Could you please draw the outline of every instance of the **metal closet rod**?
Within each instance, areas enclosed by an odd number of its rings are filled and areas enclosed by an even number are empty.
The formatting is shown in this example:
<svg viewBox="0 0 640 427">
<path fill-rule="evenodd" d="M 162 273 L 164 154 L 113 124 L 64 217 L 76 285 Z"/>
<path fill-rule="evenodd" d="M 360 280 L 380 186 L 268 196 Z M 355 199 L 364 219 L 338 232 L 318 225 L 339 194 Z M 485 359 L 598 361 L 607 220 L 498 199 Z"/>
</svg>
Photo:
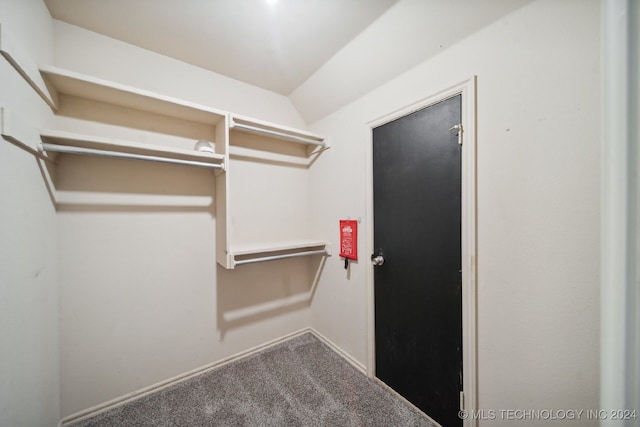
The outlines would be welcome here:
<svg viewBox="0 0 640 427">
<path fill-rule="evenodd" d="M 185 165 L 218 169 L 224 169 L 224 165 L 190 160 L 177 159 L 166 157 L 111 151 L 80 147 L 67 146 L 55 144 L 40 143 L 41 151 L 58 152 L 68 154 L 75 154 L 96 156 L 126 159 L 150 161 L 164 163 Z"/>
<path fill-rule="evenodd" d="M 299 136 L 289 134 L 282 132 L 277 131 L 235 122 L 236 121 L 231 121 L 231 127 L 234 128 L 244 129 L 244 130 L 255 133 L 268 135 L 283 139 L 290 140 L 290 141 L 299 142 L 311 145 L 321 146 L 325 145 L 324 141 L 319 141 L 315 139 Z"/>
<path fill-rule="evenodd" d="M 276 260 L 297 257 L 316 255 L 328 255 L 328 251 L 324 248 L 323 250 L 307 251 L 289 254 L 269 256 L 265 257 L 252 258 L 243 260 L 235 261 L 235 265 L 241 265 L 245 264 L 263 262 Z"/>
</svg>

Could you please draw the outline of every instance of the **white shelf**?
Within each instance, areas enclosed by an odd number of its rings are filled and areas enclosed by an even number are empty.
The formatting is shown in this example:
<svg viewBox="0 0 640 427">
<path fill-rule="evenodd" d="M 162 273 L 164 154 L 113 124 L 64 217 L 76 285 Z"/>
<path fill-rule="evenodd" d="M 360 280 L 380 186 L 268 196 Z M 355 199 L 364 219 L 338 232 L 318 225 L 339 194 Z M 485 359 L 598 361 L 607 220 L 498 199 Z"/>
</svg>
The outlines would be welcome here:
<svg viewBox="0 0 640 427">
<path fill-rule="evenodd" d="M 300 240 L 298 241 L 276 242 L 255 244 L 238 247 L 230 251 L 231 259 L 231 268 L 243 264 L 256 263 L 291 258 L 303 257 L 315 255 L 331 256 L 330 246 L 327 242 L 316 240 Z"/>
<path fill-rule="evenodd" d="M 40 68 L 41 73 L 49 84 L 50 88 L 60 94 L 75 96 L 125 107 L 195 122 L 214 125 L 224 119 L 226 113 L 212 108 L 133 87 L 70 71 L 51 66 L 45 66 Z"/>
<path fill-rule="evenodd" d="M 225 156 L 221 154 L 200 152 L 193 150 L 188 150 L 170 147 L 158 146 L 109 138 L 85 135 L 54 130 L 41 130 L 40 135 L 43 142 L 59 145 L 82 148 L 101 150 L 108 152 L 128 153 L 146 156 L 158 156 L 173 159 L 202 162 L 212 164 L 220 164 L 224 162 Z"/>
<path fill-rule="evenodd" d="M 237 115 L 231 115 L 230 126 L 232 130 L 260 135 L 276 139 L 322 147 L 326 147 L 326 141 L 324 137 L 310 132 L 298 130 L 293 128 L 278 125 Z"/>
<path fill-rule="evenodd" d="M 266 193 L 246 194 L 244 199 L 229 195 L 248 192 L 246 181 L 238 186 L 236 179 L 244 175 L 244 180 L 255 179 L 278 182 L 278 191 L 306 204 L 307 193 L 298 184 L 306 180 L 300 173 L 310 167 L 319 154 L 327 148 L 326 139 L 320 135 L 235 114 L 229 114 L 229 168 L 223 179 L 217 180 L 217 222 L 223 230 L 219 229 L 218 248 L 218 263 L 229 270 L 241 265 L 289 258 L 330 255 L 330 247 L 326 241 L 306 239 L 312 233 L 298 223 L 292 231 L 290 223 L 284 225 L 273 218 L 285 218 L 300 214 L 299 209 L 286 203 L 282 204 L 274 203 Z M 238 240 L 246 242 L 248 237 L 237 231 L 247 226 L 257 232 L 256 223 L 269 232 L 261 233 L 264 240 L 249 244 L 236 244 Z M 268 203 L 272 206 L 282 206 L 282 213 L 274 212 L 266 216 L 276 223 L 263 220 L 264 216 L 255 212 L 255 203 Z M 287 233 L 286 238 L 302 238 L 295 240 L 263 242 L 278 237 L 276 229 Z M 295 190 L 290 192 L 282 186 Z"/>
<path fill-rule="evenodd" d="M 230 251 L 233 256 L 242 256 L 260 254 L 272 252 L 294 251 L 309 250 L 315 248 L 324 248 L 328 245 L 326 241 L 314 240 L 299 240 L 298 241 L 272 242 L 238 246 L 234 248 Z"/>
<path fill-rule="evenodd" d="M 243 228 L 242 221 L 248 218 L 252 223 L 246 225 L 256 229 L 256 221 L 264 221 L 257 211 L 254 215 L 244 215 L 237 210 L 250 208 L 244 199 L 231 198 L 232 192 L 241 186 L 233 187 L 232 182 L 247 184 L 245 180 L 264 179 L 262 172 L 274 173 L 274 180 L 286 186 L 291 184 L 294 191 L 292 196 L 303 205 L 307 203 L 307 196 L 297 184 L 304 181 L 300 176 L 328 146 L 326 138 L 313 133 L 233 114 L 149 91 L 46 65 L 39 70 L 54 99 L 59 99 L 64 110 L 74 97 L 104 103 L 117 107 L 141 111 L 157 116 L 144 119 L 162 122 L 166 117 L 205 126 L 202 132 L 214 135 L 216 153 L 212 154 L 164 146 L 157 146 L 100 136 L 93 136 L 55 130 L 42 130 L 39 135 L 44 149 L 54 152 L 95 155 L 206 166 L 221 169 L 216 172 L 216 228 L 217 262 L 225 268 L 232 269 L 242 264 L 287 258 L 330 255 L 330 245 L 324 241 L 310 239 L 243 245 L 233 244 L 239 237 L 233 227 Z M 303 225 L 294 230 L 288 229 L 286 238 L 308 237 L 309 231 Z M 291 206 L 284 206 L 283 215 L 271 216 L 284 218 L 292 214 Z M 272 231 L 282 229 L 282 224 L 263 224 Z M 263 234 L 264 239 L 278 239 L 277 232 Z M 66 122 L 67 127 L 74 128 L 75 122 Z M 229 150 L 229 144 L 234 145 L 234 153 Z M 257 167 L 261 174 L 254 174 Z M 246 241 L 246 236 L 242 236 L 241 241 Z"/>
</svg>

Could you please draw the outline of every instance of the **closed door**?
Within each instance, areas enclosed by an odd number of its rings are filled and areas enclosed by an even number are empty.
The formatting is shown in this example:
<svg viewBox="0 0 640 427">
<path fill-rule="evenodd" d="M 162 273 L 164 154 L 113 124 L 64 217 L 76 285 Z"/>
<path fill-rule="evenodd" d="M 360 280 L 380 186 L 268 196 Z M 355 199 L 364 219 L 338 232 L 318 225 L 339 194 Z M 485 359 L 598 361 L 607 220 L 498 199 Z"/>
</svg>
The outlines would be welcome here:
<svg viewBox="0 0 640 427">
<path fill-rule="evenodd" d="M 410 401 L 443 426 L 457 426 L 463 423 L 458 417 L 462 384 L 461 203 L 461 147 L 458 143 L 458 129 L 461 119 L 461 94 L 373 129 L 374 261 L 375 325 L 375 362 L 376 376 Z"/>
</svg>

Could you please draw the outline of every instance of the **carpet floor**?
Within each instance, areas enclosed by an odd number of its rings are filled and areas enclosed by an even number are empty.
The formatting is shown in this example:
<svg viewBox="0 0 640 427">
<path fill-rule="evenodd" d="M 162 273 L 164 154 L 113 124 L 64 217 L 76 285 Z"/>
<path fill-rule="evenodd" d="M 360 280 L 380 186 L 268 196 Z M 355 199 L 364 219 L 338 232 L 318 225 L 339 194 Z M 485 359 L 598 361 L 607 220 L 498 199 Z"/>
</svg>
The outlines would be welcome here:
<svg viewBox="0 0 640 427">
<path fill-rule="evenodd" d="M 362 426 L 435 426 L 429 419 L 381 385 L 368 378 L 311 333 L 306 333 L 162 390 L 70 425 L 74 427 L 133 426 Z"/>
</svg>

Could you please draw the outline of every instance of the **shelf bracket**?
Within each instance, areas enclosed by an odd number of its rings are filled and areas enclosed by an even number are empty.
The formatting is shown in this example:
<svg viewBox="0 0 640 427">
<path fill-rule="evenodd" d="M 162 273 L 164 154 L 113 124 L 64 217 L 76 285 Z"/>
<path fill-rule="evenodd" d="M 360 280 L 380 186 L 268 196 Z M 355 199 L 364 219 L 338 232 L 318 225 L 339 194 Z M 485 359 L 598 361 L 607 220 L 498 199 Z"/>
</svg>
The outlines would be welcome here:
<svg viewBox="0 0 640 427">
<path fill-rule="evenodd" d="M 6 26 L 0 23 L 0 52 L 5 58 L 25 80 L 32 88 L 52 109 L 56 110 L 58 102 L 56 91 L 50 91 L 45 81 L 41 75 L 38 67 L 29 55 L 15 42 L 13 38 L 6 30 Z"/>
</svg>

